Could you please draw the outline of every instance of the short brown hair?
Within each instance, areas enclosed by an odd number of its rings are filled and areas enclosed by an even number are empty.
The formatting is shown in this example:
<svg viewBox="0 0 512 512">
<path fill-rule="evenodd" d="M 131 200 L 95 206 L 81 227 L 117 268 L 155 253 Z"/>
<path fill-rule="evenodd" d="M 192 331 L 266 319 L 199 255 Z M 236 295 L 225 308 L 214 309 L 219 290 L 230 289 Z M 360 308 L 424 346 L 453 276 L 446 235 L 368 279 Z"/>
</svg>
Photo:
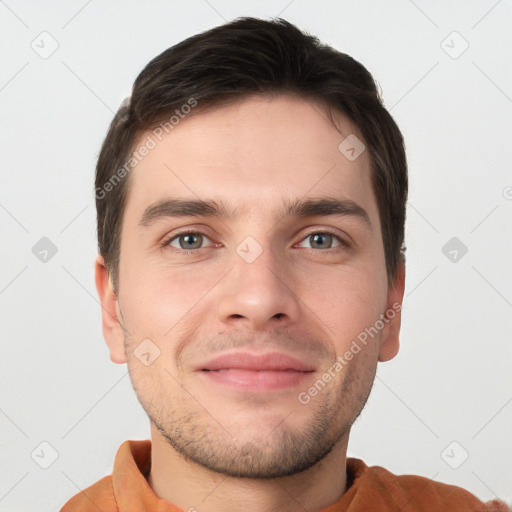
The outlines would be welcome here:
<svg viewBox="0 0 512 512">
<path fill-rule="evenodd" d="M 393 282 L 399 261 L 404 259 L 404 231 L 408 185 L 406 156 L 402 134 L 380 98 L 375 81 L 365 67 L 351 57 L 330 47 L 283 19 L 266 20 L 244 17 L 193 36 L 166 50 L 148 63 L 135 81 L 131 96 L 119 109 L 111 124 L 101 149 L 96 168 L 95 190 L 97 214 L 98 249 L 104 259 L 116 293 L 119 287 L 118 273 L 123 213 L 130 182 L 130 170 L 137 164 L 132 153 L 141 134 L 165 121 L 171 129 L 173 113 L 180 113 L 186 104 L 200 105 L 189 115 L 194 115 L 210 107 L 219 107 L 254 94 L 272 95 L 286 93 L 317 101 L 349 117 L 355 124 L 362 135 L 371 160 L 371 180 L 380 216 L 388 282 Z"/>
</svg>

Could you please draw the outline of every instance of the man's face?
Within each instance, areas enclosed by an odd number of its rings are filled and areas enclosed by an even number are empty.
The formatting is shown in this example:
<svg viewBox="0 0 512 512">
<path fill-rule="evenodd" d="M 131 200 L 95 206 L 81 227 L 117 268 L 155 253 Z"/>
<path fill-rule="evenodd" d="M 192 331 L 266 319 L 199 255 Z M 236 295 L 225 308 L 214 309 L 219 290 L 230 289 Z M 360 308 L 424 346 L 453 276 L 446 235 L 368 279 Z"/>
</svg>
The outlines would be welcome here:
<svg viewBox="0 0 512 512">
<path fill-rule="evenodd" d="M 160 434 L 181 454 L 206 467 L 228 475 L 267 478 L 289 475 L 312 466 L 348 437 L 349 428 L 364 406 L 374 379 L 377 361 L 394 356 L 399 343 L 388 327 L 399 322 L 398 315 L 349 358 L 344 356 L 358 336 L 381 319 L 396 298 L 401 299 L 400 287 L 388 289 L 379 215 L 370 182 L 370 162 L 367 150 L 354 160 L 337 149 L 346 136 L 359 133 L 344 116 L 338 119 L 339 132 L 320 106 L 287 95 L 275 99 L 251 97 L 237 104 L 182 120 L 137 166 L 133 173 L 122 226 L 117 314 L 126 331 L 109 341 L 113 360 L 127 362 L 136 395 Z M 151 206 L 169 199 L 210 202 L 227 210 L 222 215 L 186 210 L 187 215 L 147 215 Z M 323 201 L 349 201 L 345 214 L 332 214 L 329 208 L 288 212 L 290 204 Z M 165 211 L 176 214 L 176 204 Z"/>
</svg>

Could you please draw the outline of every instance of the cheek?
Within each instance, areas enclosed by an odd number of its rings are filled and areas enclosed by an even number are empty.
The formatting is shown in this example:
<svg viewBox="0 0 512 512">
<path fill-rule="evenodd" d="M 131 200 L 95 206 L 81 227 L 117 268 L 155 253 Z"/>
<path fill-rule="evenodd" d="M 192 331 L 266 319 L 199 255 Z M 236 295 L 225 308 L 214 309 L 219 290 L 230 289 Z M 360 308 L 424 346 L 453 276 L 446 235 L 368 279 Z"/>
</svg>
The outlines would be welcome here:
<svg viewBox="0 0 512 512">
<path fill-rule="evenodd" d="M 335 348 L 338 353 L 344 350 L 362 333 L 374 325 L 384 311 L 386 302 L 386 293 L 385 282 L 373 273 L 358 271 L 349 271 L 342 270 L 335 272 L 331 270 L 323 275 L 319 274 L 315 276 L 316 287 L 303 288 L 302 296 L 305 304 L 321 319 L 327 330 L 326 334 L 334 339 Z"/>
<path fill-rule="evenodd" d="M 123 313 L 133 330 L 137 335 L 161 341 L 161 345 L 168 345 L 170 340 L 180 334 L 192 325 L 198 325 L 198 318 L 204 318 L 205 308 L 208 301 L 207 293 L 212 290 L 222 274 L 218 269 L 192 268 L 166 266 L 161 263 L 148 263 L 138 271 L 126 276 L 126 289 L 130 291 L 123 303 Z"/>
</svg>

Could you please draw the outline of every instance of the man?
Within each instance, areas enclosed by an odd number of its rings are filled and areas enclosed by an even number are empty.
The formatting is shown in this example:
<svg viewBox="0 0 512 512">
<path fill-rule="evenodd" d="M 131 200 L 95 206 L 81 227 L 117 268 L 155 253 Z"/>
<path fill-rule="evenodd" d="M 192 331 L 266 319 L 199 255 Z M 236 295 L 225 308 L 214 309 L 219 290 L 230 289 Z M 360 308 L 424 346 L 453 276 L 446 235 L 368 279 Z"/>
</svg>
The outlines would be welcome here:
<svg viewBox="0 0 512 512">
<path fill-rule="evenodd" d="M 407 188 L 407 168 L 402 134 L 380 101 L 372 75 L 357 61 L 328 47 L 283 20 L 269 21 L 243 18 L 185 40 L 153 59 L 136 79 L 131 97 L 115 115 L 99 156 L 96 178 L 99 250 L 96 266 L 96 283 L 102 306 L 103 332 L 113 362 L 127 364 L 134 389 L 151 422 L 151 441 L 126 441 L 118 451 L 112 474 L 72 498 L 61 511 L 276 511 L 449 511 L 508 510 L 502 502 L 483 503 L 465 490 L 414 476 L 398 476 L 346 456 L 350 428 L 367 401 L 379 362 L 393 358 L 398 351 L 401 306 L 405 283 L 404 229 Z"/>
</svg>

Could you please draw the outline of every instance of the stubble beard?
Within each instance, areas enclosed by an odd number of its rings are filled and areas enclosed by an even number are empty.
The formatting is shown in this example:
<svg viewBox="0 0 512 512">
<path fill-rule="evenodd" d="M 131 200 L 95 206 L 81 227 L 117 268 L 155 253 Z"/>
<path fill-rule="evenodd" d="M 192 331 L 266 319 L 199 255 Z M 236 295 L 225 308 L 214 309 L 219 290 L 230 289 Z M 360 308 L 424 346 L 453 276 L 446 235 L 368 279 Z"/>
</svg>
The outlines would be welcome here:
<svg viewBox="0 0 512 512">
<path fill-rule="evenodd" d="M 327 456 L 339 442 L 348 441 L 349 430 L 366 403 L 372 387 L 374 376 L 360 375 L 356 363 L 345 367 L 346 375 L 340 374 L 319 392 L 315 400 L 306 405 L 294 405 L 280 413 L 282 421 L 277 421 L 278 426 L 268 433 L 252 433 L 240 428 L 231 428 L 228 418 L 216 418 L 208 412 L 207 404 L 201 404 L 184 390 L 181 396 L 163 396 L 154 391 L 169 389 L 171 382 L 164 386 L 164 381 L 137 384 L 138 379 L 132 379 L 133 386 L 139 400 L 150 420 L 173 449 L 187 460 L 211 471 L 232 477 L 259 479 L 271 479 L 293 475 L 309 469 Z M 310 418 L 299 427 L 292 427 L 287 419 L 293 416 L 293 407 L 311 408 Z M 184 404 L 180 409 L 175 404 Z M 363 366 L 363 373 L 369 370 Z"/>
</svg>

